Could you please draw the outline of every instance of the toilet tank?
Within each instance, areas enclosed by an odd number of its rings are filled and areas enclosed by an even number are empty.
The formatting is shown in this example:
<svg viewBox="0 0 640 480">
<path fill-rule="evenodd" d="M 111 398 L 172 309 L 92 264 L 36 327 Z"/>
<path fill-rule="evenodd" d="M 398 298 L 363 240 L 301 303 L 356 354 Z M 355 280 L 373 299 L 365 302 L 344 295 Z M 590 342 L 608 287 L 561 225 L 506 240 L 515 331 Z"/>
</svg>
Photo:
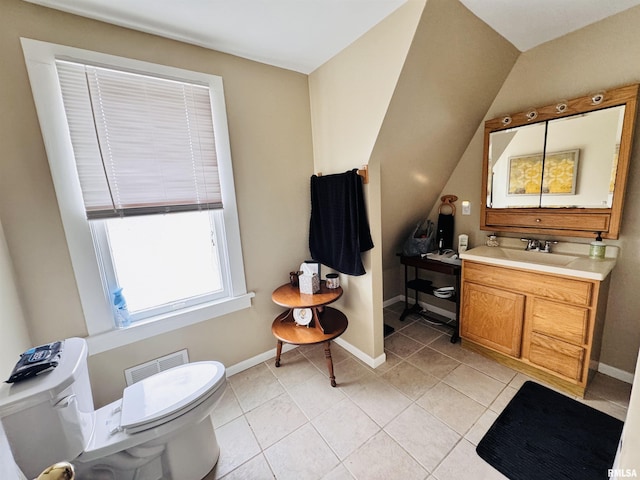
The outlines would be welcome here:
<svg viewBox="0 0 640 480">
<path fill-rule="evenodd" d="M 0 385 L 0 419 L 16 462 L 27 478 L 35 478 L 48 466 L 59 461 L 72 461 L 82 452 L 89 441 L 93 432 L 94 420 L 94 407 L 88 372 L 87 359 L 88 351 L 86 341 L 80 338 L 71 338 L 63 341 L 62 353 L 58 366 L 49 372 L 16 383 Z"/>
</svg>

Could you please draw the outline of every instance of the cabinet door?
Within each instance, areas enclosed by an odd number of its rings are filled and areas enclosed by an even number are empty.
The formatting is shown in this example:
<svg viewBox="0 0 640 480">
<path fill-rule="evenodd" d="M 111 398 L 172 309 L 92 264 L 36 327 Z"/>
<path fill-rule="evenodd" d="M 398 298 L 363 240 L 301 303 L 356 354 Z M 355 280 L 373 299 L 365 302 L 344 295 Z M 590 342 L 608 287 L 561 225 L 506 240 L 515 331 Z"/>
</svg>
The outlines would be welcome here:
<svg viewBox="0 0 640 480">
<path fill-rule="evenodd" d="M 520 357 L 522 328 L 524 315 L 525 295 L 506 291 L 493 287 L 487 287 L 472 283 L 465 282 L 463 288 L 463 300 L 461 310 L 461 336 L 482 345 L 514 357 Z"/>
</svg>

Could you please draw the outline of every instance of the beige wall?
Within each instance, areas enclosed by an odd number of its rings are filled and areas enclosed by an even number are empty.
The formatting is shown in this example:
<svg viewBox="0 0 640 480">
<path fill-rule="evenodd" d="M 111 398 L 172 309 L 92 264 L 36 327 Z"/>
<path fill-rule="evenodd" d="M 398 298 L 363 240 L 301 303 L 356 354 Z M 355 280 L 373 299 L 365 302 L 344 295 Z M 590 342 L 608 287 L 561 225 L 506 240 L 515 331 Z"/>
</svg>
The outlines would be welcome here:
<svg viewBox="0 0 640 480">
<path fill-rule="evenodd" d="M 383 355 L 382 288 L 381 266 L 380 165 L 369 161 L 371 153 L 424 5 L 426 0 L 409 0 L 406 4 L 342 52 L 312 73 L 309 78 L 314 150 L 315 172 L 339 173 L 368 164 L 370 183 L 364 187 L 374 248 L 362 256 L 366 274 L 358 277 L 340 276 L 347 293 L 338 304 L 349 319 L 349 327 L 343 338 L 373 360 Z"/>
<path fill-rule="evenodd" d="M 522 111 L 533 106 L 547 105 L 562 99 L 571 98 L 640 81 L 640 63 L 634 60 L 640 57 L 640 37 L 637 33 L 640 23 L 640 6 L 523 53 L 519 58 L 488 112 L 486 119 L 504 114 Z M 637 273 L 640 269 L 640 169 L 640 142 L 636 134 L 622 222 L 620 240 L 606 242 L 621 245 L 621 256 L 612 274 L 602 351 L 600 359 L 602 363 L 626 372 L 634 372 L 640 341 L 640 297 L 637 293 L 640 283 Z M 474 246 L 484 242 L 486 233 L 479 231 L 479 213 L 483 126 L 480 122 L 472 140 L 443 191 L 472 201 L 472 216 L 456 218 L 458 231 L 470 234 L 470 241 Z"/>
<path fill-rule="evenodd" d="M 352 322 L 344 338 L 373 359 L 382 355 L 382 299 L 398 295 L 401 283 L 395 254 L 413 224 L 433 211 L 442 193 L 451 193 L 472 201 L 472 216 L 456 218 L 458 232 L 470 233 L 472 245 L 483 241 L 478 215 L 483 119 L 604 88 L 635 82 L 640 78 L 640 65 L 630 61 L 640 55 L 640 39 L 634 32 L 640 24 L 640 6 L 519 56 L 517 51 L 455 1 L 413 0 L 309 77 L 216 52 L 69 15 L 16 0 L 3 0 L 0 18 L 0 63 L 3 73 L 0 126 L 0 217 L 8 250 L 0 250 L 0 286 L 16 284 L 10 296 L 16 320 L 2 340 L 13 348 L 0 358 L 0 369 L 8 371 L 16 361 L 10 359 L 28 345 L 87 334 L 19 42 L 21 36 L 220 75 L 224 80 L 248 290 L 256 292 L 252 308 L 89 358 L 97 406 L 118 397 L 124 384 L 123 369 L 173 351 L 187 347 L 192 360 L 215 358 L 230 366 L 274 348 L 269 325 L 280 309 L 271 302 L 271 290 L 287 280 L 287 272 L 308 257 L 308 177 L 314 172 L 335 173 L 369 163 L 371 182 L 365 189 L 375 248 L 364 256 L 367 276 L 342 279 L 348 293 L 340 302 Z M 640 244 L 640 142 L 636 142 L 619 244 L 624 252 L 612 278 L 602 362 L 632 372 L 640 340 L 637 316 L 640 300 L 636 294 Z"/>
<path fill-rule="evenodd" d="M 428 216 L 432 206 L 439 202 L 440 192 L 467 146 L 473 134 L 518 56 L 517 50 L 459 3 L 448 0 L 428 0 L 375 146 L 372 157 L 381 164 L 382 186 L 382 236 L 385 300 L 403 293 L 403 274 L 396 254 L 416 223 Z"/>
<path fill-rule="evenodd" d="M 13 367 L 18 360 L 21 353 L 31 346 L 18 292 L 16 287 L 13 267 L 5 239 L 4 231 L 0 222 L 0 305 L 2 309 L 0 344 L 0 381 L 6 380 L 9 376 Z"/>
<path fill-rule="evenodd" d="M 308 180 L 313 171 L 310 113 L 307 76 L 189 45 L 109 25 L 37 6 L 18 0 L 3 0 L 0 9 L 0 62 L 3 74 L 0 102 L 3 114 L 0 118 L 0 216 L 14 268 L 17 288 L 23 301 L 24 314 L 33 345 L 73 336 L 86 336 L 86 330 L 19 40 L 26 37 L 223 76 L 237 195 L 247 288 L 256 293 L 252 308 L 91 357 L 90 366 L 96 404 L 100 405 L 118 397 L 124 385 L 123 369 L 183 348 L 188 348 L 191 360 L 217 359 L 229 366 L 273 349 L 275 344 L 269 326 L 280 309 L 271 302 L 271 292 L 288 279 L 288 272 L 308 257 Z M 15 342 L 15 350 L 20 350 L 28 342 L 22 332 L 5 336 L 4 319 L 2 341 Z M 1 370 L 7 367 L 3 354 Z"/>
</svg>

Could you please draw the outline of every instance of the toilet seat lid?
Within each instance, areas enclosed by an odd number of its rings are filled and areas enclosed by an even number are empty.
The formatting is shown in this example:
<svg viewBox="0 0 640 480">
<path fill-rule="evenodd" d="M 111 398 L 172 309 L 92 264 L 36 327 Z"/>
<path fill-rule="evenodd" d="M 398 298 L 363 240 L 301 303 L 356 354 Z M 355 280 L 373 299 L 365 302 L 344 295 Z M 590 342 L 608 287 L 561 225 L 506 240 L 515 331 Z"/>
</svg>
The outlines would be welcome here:
<svg viewBox="0 0 640 480">
<path fill-rule="evenodd" d="M 209 361 L 191 363 L 175 367 L 146 378 L 125 388 L 122 401 L 120 426 L 126 430 L 157 421 L 165 417 L 175 418 L 178 411 L 199 404 L 201 399 L 206 398 L 226 380 L 224 366 L 219 362 Z"/>
</svg>

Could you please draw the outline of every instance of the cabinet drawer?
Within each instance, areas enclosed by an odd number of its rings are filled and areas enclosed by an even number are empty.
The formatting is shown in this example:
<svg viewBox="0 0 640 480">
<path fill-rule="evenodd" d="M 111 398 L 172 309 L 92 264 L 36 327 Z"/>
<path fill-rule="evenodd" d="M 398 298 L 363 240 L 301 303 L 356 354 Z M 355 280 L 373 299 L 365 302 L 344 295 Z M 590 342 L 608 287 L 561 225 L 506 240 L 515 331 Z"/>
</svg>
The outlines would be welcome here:
<svg viewBox="0 0 640 480">
<path fill-rule="evenodd" d="M 569 378 L 579 381 L 581 378 L 583 369 L 584 349 L 571 344 L 542 335 L 536 333 L 532 333 L 530 342 L 529 357 L 530 362 L 548 369 Z"/>
<path fill-rule="evenodd" d="M 487 285 L 492 285 L 497 287 L 562 301 L 579 305 L 590 306 L 593 293 L 593 286 L 592 282 L 563 277 L 559 277 L 538 273 L 532 273 L 469 261 L 463 261 L 463 280 L 476 282 Z"/>
<path fill-rule="evenodd" d="M 551 228 L 561 230 L 590 230 L 606 232 L 609 231 L 610 213 L 581 213 L 578 215 L 568 215 L 564 212 L 551 212 L 547 211 L 531 212 L 496 210 L 488 209 L 485 218 L 486 226 L 532 227 L 533 228 Z"/>
<path fill-rule="evenodd" d="M 583 345 L 586 341 L 586 336 L 588 329 L 589 310 L 587 308 L 562 304 L 535 297 L 531 299 L 532 304 L 531 309 L 531 325 L 532 331 L 544 334 L 553 337 L 564 340 L 577 345 Z"/>
</svg>

